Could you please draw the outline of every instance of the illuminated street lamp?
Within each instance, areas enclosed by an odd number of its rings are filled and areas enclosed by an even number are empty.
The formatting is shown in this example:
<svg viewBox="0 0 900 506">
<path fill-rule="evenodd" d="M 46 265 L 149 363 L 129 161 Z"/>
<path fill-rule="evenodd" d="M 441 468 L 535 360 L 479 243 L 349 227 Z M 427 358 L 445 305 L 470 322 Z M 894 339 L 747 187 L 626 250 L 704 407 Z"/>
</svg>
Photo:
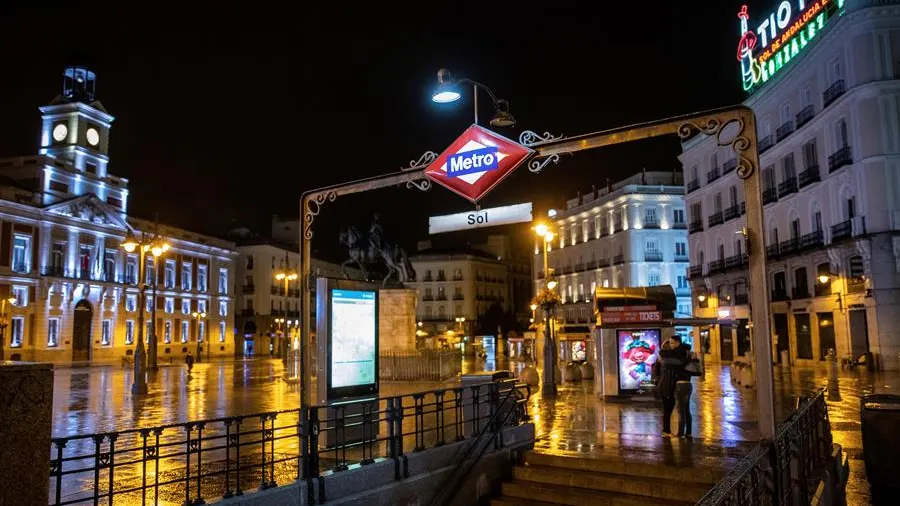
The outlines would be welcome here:
<svg viewBox="0 0 900 506">
<path fill-rule="evenodd" d="M 284 264 L 283 268 L 275 272 L 275 279 L 278 281 L 283 282 L 284 286 L 285 307 L 284 311 L 286 312 L 289 305 L 288 301 L 290 291 L 289 287 L 291 282 L 297 280 L 298 276 L 297 272 L 290 269 L 290 264 L 287 252 L 285 252 Z M 282 340 L 279 344 L 277 354 L 285 361 L 287 357 L 287 346 L 282 345 L 282 343 L 287 344 L 287 338 L 286 326 L 283 335 Z M 279 321 L 284 322 L 283 318 Z"/>
<path fill-rule="evenodd" d="M 201 335 L 200 330 L 200 322 L 206 318 L 207 314 L 204 312 L 198 312 L 196 311 L 192 313 L 192 316 L 195 321 L 196 326 L 197 346 L 197 356 L 196 358 L 197 362 L 200 362 L 201 354 L 201 345 L 204 336 Z M 209 346 L 207 346 L 208 352 L 208 358 L 209 356 Z"/>
<path fill-rule="evenodd" d="M 144 315 L 146 303 L 146 254 L 151 254 L 156 259 L 171 248 L 168 242 L 162 237 L 157 234 L 150 234 L 142 232 L 140 241 L 131 230 L 121 246 L 128 253 L 138 252 L 139 299 L 138 336 L 138 341 L 134 357 L 134 378 L 132 388 L 132 394 L 147 394 L 146 371 L 147 367 L 144 343 Z M 155 365 L 157 339 L 154 337 L 150 342 L 151 368 Z M 154 299 L 154 310 L 156 304 Z M 154 271 L 154 276 L 158 275 Z"/>
<path fill-rule="evenodd" d="M 4 353 L 5 341 L 5 329 L 7 328 L 9 321 L 9 316 L 6 310 L 6 304 L 8 303 L 14 307 L 17 303 L 17 299 L 14 297 L 9 297 L 0 301 L 0 363 L 5 359 Z"/>
<path fill-rule="evenodd" d="M 497 128 L 515 127 L 515 120 L 509 111 L 509 105 L 506 100 L 498 99 L 491 89 L 484 84 L 465 78 L 454 81 L 451 77 L 449 70 L 441 69 L 437 72 L 438 84 L 432 94 L 432 100 L 437 103 L 448 103 L 453 102 L 461 98 L 460 85 L 465 83 L 473 85 L 474 115 L 474 123 L 478 125 L 478 89 L 480 88 L 488 94 L 494 104 L 495 116 L 489 121 L 490 125 Z"/>
<path fill-rule="evenodd" d="M 549 396 L 556 395 L 555 373 L 556 363 L 556 348 L 551 331 L 551 314 L 559 300 L 559 296 L 555 292 L 558 282 L 552 275 L 552 270 L 549 266 L 548 258 L 549 244 L 553 241 L 555 234 L 546 223 L 539 223 L 533 227 L 536 234 L 543 244 L 543 259 L 545 286 L 536 296 L 536 301 L 532 305 L 535 309 L 539 305 L 544 309 L 545 315 L 544 340 L 544 374 L 542 380 L 542 394 Z"/>
</svg>

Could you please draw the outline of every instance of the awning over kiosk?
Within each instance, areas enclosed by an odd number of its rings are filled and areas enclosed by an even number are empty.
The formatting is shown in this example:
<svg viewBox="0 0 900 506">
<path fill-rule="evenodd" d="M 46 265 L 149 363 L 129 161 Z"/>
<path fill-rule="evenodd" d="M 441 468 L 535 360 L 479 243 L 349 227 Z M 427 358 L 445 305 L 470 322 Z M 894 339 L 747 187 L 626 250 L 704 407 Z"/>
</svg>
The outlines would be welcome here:
<svg viewBox="0 0 900 506">
<path fill-rule="evenodd" d="M 674 317 L 676 306 L 676 299 L 674 289 L 669 285 L 648 287 L 597 288 L 595 292 L 595 308 L 598 313 L 632 311 L 658 311 L 662 313 L 662 318 L 670 319 Z"/>
</svg>

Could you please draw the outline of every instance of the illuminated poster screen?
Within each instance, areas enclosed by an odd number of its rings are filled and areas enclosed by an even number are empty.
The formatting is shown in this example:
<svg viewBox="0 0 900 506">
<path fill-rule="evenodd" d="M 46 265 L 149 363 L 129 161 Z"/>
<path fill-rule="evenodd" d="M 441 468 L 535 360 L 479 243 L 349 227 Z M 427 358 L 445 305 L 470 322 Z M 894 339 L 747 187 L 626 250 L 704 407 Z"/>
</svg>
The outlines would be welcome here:
<svg viewBox="0 0 900 506">
<path fill-rule="evenodd" d="M 660 329 L 643 329 L 639 330 L 619 330 L 617 334 L 619 365 L 619 391 L 638 391 L 642 386 L 650 385 L 652 365 L 659 359 L 660 337 Z"/>
<path fill-rule="evenodd" d="M 576 362 L 583 362 L 587 360 L 586 341 L 574 341 L 571 346 L 572 352 L 572 360 Z"/>
<path fill-rule="evenodd" d="M 330 389 L 342 389 L 376 384 L 377 334 L 376 291 L 370 291 L 331 289 L 331 296 Z"/>
</svg>

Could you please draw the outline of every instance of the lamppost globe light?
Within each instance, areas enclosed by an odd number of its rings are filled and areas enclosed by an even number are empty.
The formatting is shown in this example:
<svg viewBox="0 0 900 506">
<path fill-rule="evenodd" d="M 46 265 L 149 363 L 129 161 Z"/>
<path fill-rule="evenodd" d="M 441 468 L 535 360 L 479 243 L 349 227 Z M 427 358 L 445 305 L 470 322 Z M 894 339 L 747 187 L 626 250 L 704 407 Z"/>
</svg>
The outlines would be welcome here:
<svg viewBox="0 0 900 506">
<path fill-rule="evenodd" d="M 452 81 L 449 70 L 445 69 L 440 69 L 437 74 L 438 78 L 438 84 L 432 95 L 432 100 L 437 103 L 446 103 L 453 102 L 461 98 L 461 94 L 456 86 Z"/>
<path fill-rule="evenodd" d="M 550 290 L 552 290 L 556 288 L 557 284 L 558 284 L 556 280 L 555 280 L 552 279 L 547 282 L 547 288 Z"/>
<path fill-rule="evenodd" d="M 827 274 L 823 274 L 818 276 L 818 280 L 821 284 L 825 284 L 830 280 L 830 276 L 826 275 Z"/>
<path fill-rule="evenodd" d="M 532 303 L 530 306 L 530 308 L 533 312 L 534 311 L 538 308 L 537 304 Z"/>
<path fill-rule="evenodd" d="M 285 274 L 281 272 L 280 272 L 275 275 L 276 280 L 282 281 L 285 277 Z"/>
<path fill-rule="evenodd" d="M 298 279 L 298 275 L 295 273 L 291 273 L 288 277 L 287 279 L 290 281 L 294 281 L 294 280 Z"/>
<path fill-rule="evenodd" d="M 706 295 L 701 293 L 701 294 L 698 295 L 698 301 L 702 303 L 703 302 L 706 300 Z"/>
<path fill-rule="evenodd" d="M 163 252 L 167 252 L 171 247 L 168 242 L 164 241 L 163 242 L 161 246 Z"/>
<path fill-rule="evenodd" d="M 150 249 L 151 253 L 154 257 L 158 257 L 162 255 L 164 251 L 162 247 L 158 245 L 152 245 Z"/>
<path fill-rule="evenodd" d="M 17 305 L 18 300 L 14 297 L 10 297 L 5 300 L 8 302 L 8 303 L 14 306 Z"/>
<path fill-rule="evenodd" d="M 537 224 L 534 229 L 536 234 L 541 237 L 545 237 L 548 232 L 549 234 L 549 228 L 546 224 L 542 223 Z"/>
<path fill-rule="evenodd" d="M 554 233 L 550 231 L 549 231 L 543 236 L 545 241 L 545 242 L 549 243 L 552 242 L 555 237 Z"/>
<path fill-rule="evenodd" d="M 123 248 L 126 252 L 131 253 L 135 251 L 137 247 L 137 244 L 133 239 L 129 238 L 122 245 Z"/>
</svg>

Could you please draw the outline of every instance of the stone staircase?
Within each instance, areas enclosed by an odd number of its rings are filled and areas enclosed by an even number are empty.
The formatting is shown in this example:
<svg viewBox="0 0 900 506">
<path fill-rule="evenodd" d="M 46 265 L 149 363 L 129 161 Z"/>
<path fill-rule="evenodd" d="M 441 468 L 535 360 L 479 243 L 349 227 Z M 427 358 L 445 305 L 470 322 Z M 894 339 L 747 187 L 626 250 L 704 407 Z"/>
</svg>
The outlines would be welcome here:
<svg viewBox="0 0 900 506">
<path fill-rule="evenodd" d="M 702 467 L 678 466 L 671 462 L 656 462 L 640 459 L 605 456 L 587 458 L 544 454 L 533 451 L 526 455 L 524 464 L 514 468 L 512 478 L 502 483 L 501 497 L 493 499 L 490 504 L 494 506 L 543 506 L 556 505 L 584 506 L 693 505 L 725 475 L 726 471 L 723 467 Z"/>
</svg>

